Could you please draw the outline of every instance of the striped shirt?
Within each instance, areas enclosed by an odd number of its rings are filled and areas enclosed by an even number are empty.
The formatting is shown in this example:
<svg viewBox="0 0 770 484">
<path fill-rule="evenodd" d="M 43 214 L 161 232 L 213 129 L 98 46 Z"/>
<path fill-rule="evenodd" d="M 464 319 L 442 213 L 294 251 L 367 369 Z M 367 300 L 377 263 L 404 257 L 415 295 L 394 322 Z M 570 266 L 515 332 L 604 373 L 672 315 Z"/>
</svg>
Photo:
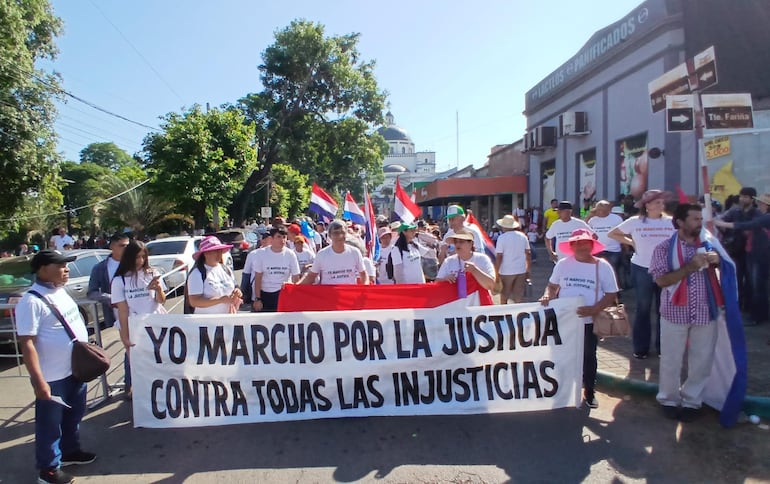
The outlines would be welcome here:
<svg viewBox="0 0 770 484">
<path fill-rule="evenodd" d="M 703 270 L 689 274 L 686 278 L 681 280 L 680 284 L 687 284 L 687 295 L 688 301 L 687 305 L 680 306 L 672 304 L 672 296 L 677 287 L 676 283 L 662 289 L 660 301 L 660 315 L 673 324 L 682 324 L 705 325 L 710 324 L 711 320 L 709 310 L 707 286 L 707 272 Z M 668 261 L 671 242 L 670 238 L 658 244 L 654 249 L 649 268 L 649 272 L 655 280 L 672 271 Z M 682 267 L 691 260 L 699 247 L 685 243 L 679 239 L 684 261 L 681 265 Z"/>
</svg>

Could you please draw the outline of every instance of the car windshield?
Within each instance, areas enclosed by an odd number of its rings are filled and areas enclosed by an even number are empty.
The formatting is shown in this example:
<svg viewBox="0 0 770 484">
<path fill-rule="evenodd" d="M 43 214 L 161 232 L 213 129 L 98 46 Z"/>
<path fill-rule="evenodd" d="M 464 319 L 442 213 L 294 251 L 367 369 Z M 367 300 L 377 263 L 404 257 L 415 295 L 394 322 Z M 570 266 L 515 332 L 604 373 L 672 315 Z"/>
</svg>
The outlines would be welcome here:
<svg viewBox="0 0 770 484">
<path fill-rule="evenodd" d="M 146 247 L 150 256 L 180 254 L 184 253 L 188 241 L 180 240 L 182 241 L 154 241 L 146 245 Z"/>
<path fill-rule="evenodd" d="M 243 240 L 243 233 L 236 231 L 230 232 L 219 232 L 215 235 L 224 243 L 229 244 L 233 242 L 238 242 Z"/>
<path fill-rule="evenodd" d="M 16 258 L 12 258 L 0 261 L 0 289 L 27 287 L 31 285 L 35 279 L 30 266 L 30 260 L 26 257 L 20 257 Z"/>
</svg>

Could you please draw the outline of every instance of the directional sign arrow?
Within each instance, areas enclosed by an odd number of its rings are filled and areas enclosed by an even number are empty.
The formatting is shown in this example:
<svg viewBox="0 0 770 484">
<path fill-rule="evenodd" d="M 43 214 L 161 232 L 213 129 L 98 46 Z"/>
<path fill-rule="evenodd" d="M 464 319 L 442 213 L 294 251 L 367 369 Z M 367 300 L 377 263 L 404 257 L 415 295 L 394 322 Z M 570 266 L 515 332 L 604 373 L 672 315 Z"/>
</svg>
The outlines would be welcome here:
<svg viewBox="0 0 770 484">
<path fill-rule="evenodd" d="M 702 81 L 707 81 L 714 77 L 714 72 L 712 71 L 706 71 L 701 75 L 699 79 Z"/>
<path fill-rule="evenodd" d="M 675 116 L 671 118 L 673 122 L 677 122 L 678 123 L 683 124 L 688 121 L 689 121 L 689 117 L 683 114 L 680 115 L 676 116 Z"/>
</svg>

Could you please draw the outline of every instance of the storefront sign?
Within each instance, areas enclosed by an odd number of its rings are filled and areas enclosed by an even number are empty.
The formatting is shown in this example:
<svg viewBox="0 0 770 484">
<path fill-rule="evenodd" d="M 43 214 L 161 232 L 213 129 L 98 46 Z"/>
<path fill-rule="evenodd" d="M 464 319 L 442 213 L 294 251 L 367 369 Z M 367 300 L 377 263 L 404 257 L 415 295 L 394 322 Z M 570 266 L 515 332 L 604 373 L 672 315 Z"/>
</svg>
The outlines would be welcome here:
<svg viewBox="0 0 770 484">
<path fill-rule="evenodd" d="M 542 104 L 562 89 L 568 82 L 601 63 L 609 57 L 632 38 L 637 38 L 656 27 L 667 17 L 666 6 L 664 0 L 648 0 L 624 18 L 613 24 L 595 33 L 578 53 L 543 80 L 526 94 L 525 109 L 529 111 Z"/>
<path fill-rule="evenodd" d="M 701 96 L 702 105 L 703 109 L 706 129 L 738 129 L 753 128 L 753 118 L 751 94 L 745 93 L 735 94 L 705 94 Z"/>
</svg>

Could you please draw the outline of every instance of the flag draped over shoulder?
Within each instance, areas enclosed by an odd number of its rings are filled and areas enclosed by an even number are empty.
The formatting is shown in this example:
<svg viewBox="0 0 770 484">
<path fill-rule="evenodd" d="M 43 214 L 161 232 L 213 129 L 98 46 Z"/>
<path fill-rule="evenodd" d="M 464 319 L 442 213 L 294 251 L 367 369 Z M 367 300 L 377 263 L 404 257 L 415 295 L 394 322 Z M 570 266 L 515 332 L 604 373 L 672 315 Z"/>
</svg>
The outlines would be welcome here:
<svg viewBox="0 0 770 484">
<path fill-rule="evenodd" d="M 486 255 L 494 262 L 496 258 L 496 248 L 494 243 L 489 237 L 487 233 L 480 223 L 475 217 L 472 213 L 468 213 L 466 218 L 466 222 L 475 225 L 479 230 L 481 232 L 484 245 L 484 250 Z"/>
<path fill-rule="evenodd" d="M 379 259 L 380 245 L 376 230 L 377 231 L 373 206 L 368 192 L 365 186 L 364 195 L 364 205 L 365 227 L 365 242 L 367 250 L 367 254 L 372 261 L 376 261 Z"/>
<path fill-rule="evenodd" d="M 398 177 L 396 180 L 394 214 L 403 222 L 409 224 L 421 216 L 421 208 L 415 203 L 401 186 Z"/>
<path fill-rule="evenodd" d="M 281 312 L 327 311 L 340 310 L 422 308 L 437 307 L 459 301 L 457 283 L 441 282 L 439 283 L 417 284 L 351 285 L 285 285 L 280 294 L 278 309 Z M 493 305 L 493 300 L 489 291 L 480 286 L 473 275 L 467 274 L 467 290 L 469 299 L 472 297 L 477 298 L 479 305 Z"/>
<path fill-rule="evenodd" d="M 358 225 L 365 225 L 365 218 L 363 213 L 360 207 L 356 203 L 349 191 L 346 194 L 344 203 L 343 212 L 343 218 L 344 218 Z"/>
<path fill-rule="evenodd" d="M 309 210 L 317 214 L 324 221 L 329 222 L 335 218 L 338 210 L 338 204 L 332 197 L 315 183 L 313 183 L 311 194 Z"/>
</svg>

